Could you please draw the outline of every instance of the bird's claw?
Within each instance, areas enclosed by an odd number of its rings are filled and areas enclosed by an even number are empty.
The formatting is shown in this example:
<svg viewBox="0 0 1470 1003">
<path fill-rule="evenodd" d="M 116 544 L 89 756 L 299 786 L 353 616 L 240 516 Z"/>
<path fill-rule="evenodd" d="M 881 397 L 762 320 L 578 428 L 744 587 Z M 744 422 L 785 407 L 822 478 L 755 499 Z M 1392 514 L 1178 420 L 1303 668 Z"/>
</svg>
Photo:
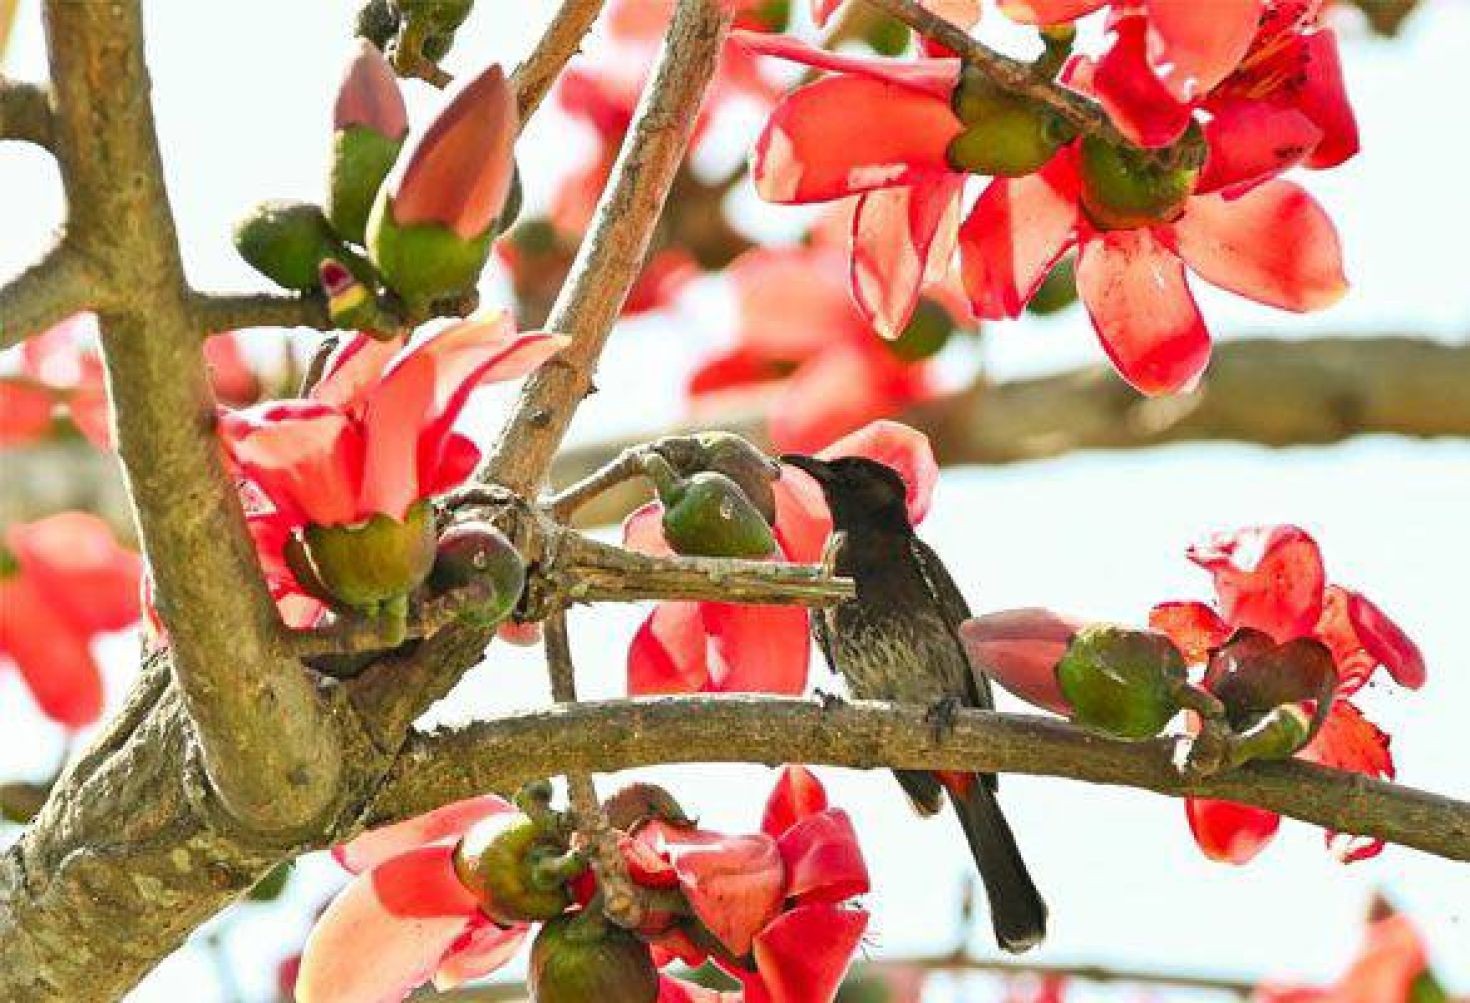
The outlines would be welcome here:
<svg viewBox="0 0 1470 1003">
<path fill-rule="evenodd" d="M 943 698 L 928 708 L 924 719 L 931 725 L 934 742 L 940 743 L 954 730 L 958 712 L 963 705 L 959 698 L 951 695 Z"/>
<path fill-rule="evenodd" d="M 824 690 L 820 688 L 815 688 L 814 694 L 824 710 L 830 711 L 841 707 L 845 704 L 845 700 L 840 694 Z"/>
</svg>

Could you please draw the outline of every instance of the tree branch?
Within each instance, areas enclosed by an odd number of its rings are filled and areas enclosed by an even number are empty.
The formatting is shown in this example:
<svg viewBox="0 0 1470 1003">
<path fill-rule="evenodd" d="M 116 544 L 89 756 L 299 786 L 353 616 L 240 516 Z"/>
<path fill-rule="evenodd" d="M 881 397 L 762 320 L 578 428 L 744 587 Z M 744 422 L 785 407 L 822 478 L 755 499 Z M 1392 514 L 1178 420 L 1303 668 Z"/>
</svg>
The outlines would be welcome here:
<svg viewBox="0 0 1470 1003">
<path fill-rule="evenodd" d="M 517 96 L 520 118 L 523 123 L 531 117 L 554 85 L 569 60 L 579 51 L 583 40 L 601 12 L 604 0 L 565 0 L 535 48 L 515 69 L 511 81 Z"/>
<path fill-rule="evenodd" d="M 317 294 L 259 293 L 231 294 L 196 292 L 191 295 L 191 306 L 199 329 L 208 334 L 213 334 L 254 327 L 304 327 L 320 331 L 332 331 L 336 326 L 328 314 L 325 300 Z"/>
<path fill-rule="evenodd" d="M 446 802 L 494 790 L 507 791 L 530 779 L 573 769 L 603 772 L 667 763 L 706 762 L 811 763 L 867 769 L 881 767 L 1020 773 L 1139 788 L 1173 796 L 1204 796 L 1249 804 L 1338 831 L 1378 838 L 1453 860 L 1470 860 L 1470 803 L 1303 762 L 1257 763 L 1203 780 L 1185 780 L 1171 762 L 1175 741 L 1164 739 L 1132 744 L 1095 735 L 1056 719 L 968 710 L 958 713 L 954 729 L 937 740 L 925 708 L 859 702 L 826 706 L 803 700 L 747 696 L 659 698 L 562 706 L 418 735 L 408 742 L 368 814 L 372 825 L 415 815 Z"/>
<path fill-rule="evenodd" d="M 41 333 L 77 312 L 100 306 L 95 278 L 90 272 L 83 257 L 74 247 L 63 241 L 53 246 L 42 258 L 0 287 L 0 351 Z"/>
<path fill-rule="evenodd" d="M 224 468 L 213 430 L 214 404 L 192 314 L 164 180 L 150 102 L 138 0 L 99 4 L 48 0 L 45 17 L 57 107 L 57 150 L 68 195 L 69 245 L 90 262 L 106 262 L 106 271 L 94 278 L 101 288 L 103 349 L 118 446 L 153 579 L 156 605 L 168 630 L 173 663 L 210 778 L 231 814 L 264 831 L 290 831 L 319 819 L 338 798 L 341 747 L 329 731 L 312 682 L 279 643 L 279 621 L 263 580 L 233 483 Z"/>
<path fill-rule="evenodd" d="M 572 344 L 525 383 L 515 410 L 502 429 L 482 471 L 484 480 L 500 483 L 522 496 L 535 496 L 579 404 L 592 391 L 594 370 L 627 294 L 642 267 L 655 225 L 688 145 L 706 87 L 715 70 L 732 15 L 717 0 L 679 0 L 665 40 L 589 230 L 545 327 L 571 336 Z"/>
<path fill-rule="evenodd" d="M 54 143 L 54 119 L 50 92 L 44 85 L 15 80 L 0 75 L 0 140 L 13 140 L 31 143 L 50 150 Z"/>
<path fill-rule="evenodd" d="M 1470 342 L 1453 345 L 1407 336 L 1327 337 L 1305 340 L 1249 339 L 1220 342 L 1201 388 L 1173 398 L 1145 398 L 1128 388 L 1108 366 L 1097 366 L 1000 384 L 985 382 L 922 404 L 901 417 L 929 435 L 944 465 L 1007 463 L 1060 456 L 1077 450 L 1145 448 L 1184 441 L 1239 441 L 1274 447 L 1335 443 L 1364 434 L 1393 434 L 1417 437 L 1470 436 Z M 562 485 L 589 475 L 629 447 L 653 437 L 648 433 L 635 438 L 572 448 L 558 456 L 552 479 Z M 645 496 L 628 488 L 591 501 L 579 514 L 586 525 L 618 519 Z M 703 427 L 725 427 L 758 442 L 766 441 L 764 412 L 703 421 Z"/>
</svg>

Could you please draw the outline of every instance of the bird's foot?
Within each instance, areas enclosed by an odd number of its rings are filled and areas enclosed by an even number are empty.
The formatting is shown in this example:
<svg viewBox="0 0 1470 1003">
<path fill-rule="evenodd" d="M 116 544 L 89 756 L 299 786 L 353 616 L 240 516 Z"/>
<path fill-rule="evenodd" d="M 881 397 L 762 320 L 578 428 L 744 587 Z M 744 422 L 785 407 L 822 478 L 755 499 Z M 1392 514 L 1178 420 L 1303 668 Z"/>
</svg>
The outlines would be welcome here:
<svg viewBox="0 0 1470 1003">
<path fill-rule="evenodd" d="M 962 699 L 951 695 L 943 698 L 928 708 L 924 717 L 932 729 L 933 738 L 936 744 L 941 742 L 954 730 L 958 712 L 963 705 Z"/>
<path fill-rule="evenodd" d="M 842 707 L 846 702 L 841 694 L 833 692 L 829 692 L 819 687 L 814 690 L 814 694 L 824 710 L 830 711 Z"/>
</svg>

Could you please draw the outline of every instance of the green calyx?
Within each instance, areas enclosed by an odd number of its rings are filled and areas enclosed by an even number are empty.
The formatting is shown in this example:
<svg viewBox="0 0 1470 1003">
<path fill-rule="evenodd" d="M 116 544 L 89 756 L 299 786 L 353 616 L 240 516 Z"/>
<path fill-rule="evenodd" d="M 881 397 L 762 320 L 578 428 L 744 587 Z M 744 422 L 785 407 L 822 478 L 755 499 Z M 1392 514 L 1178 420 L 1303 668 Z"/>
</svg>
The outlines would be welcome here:
<svg viewBox="0 0 1470 1003">
<path fill-rule="evenodd" d="M 459 881 L 476 899 L 484 913 L 500 925 L 547 920 L 561 914 L 572 902 L 566 882 L 585 870 L 585 863 L 565 853 L 565 847 L 549 837 L 544 828 L 520 812 L 492 816 L 475 825 L 460 841 L 453 853 L 453 865 Z"/>
<path fill-rule="evenodd" d="M 492 225 L 479 238 L 463 239 L 450 228 L 437 223 L 401 225 L 394 219 L 391 199 L 385 186 L 379 190 L 367 223 L 366 244 L 370 259 L 389 287 L 402 296 L 415 316 L 426 316 L 434 300 L 466 293 L 475 287 L 487 261 L 496 227 Z"/>
<path fill-rule="evenodd" d="M 1157 735 L 1181 708 L 1174 693 L 1186 676 L 1186 664 L 1176 647 L 1161 634 L 1099 623 L 1080 630 L 1055 669 L 1061 692 L 1073 709 L 1073 720 L 1087 727 L 1122 738 L 1141 739 Z"/>
<path fill-rule="evenodd" d="M 664 508 L 662 526 L 665 538 L 676 552 L 687 555 L 755 559 L 768 557 L 776 550 L 776 543 L 769 523 L 732 478 L 711 469 L 681 479 L 662 456 L 653 454 L 645 459 L 645 470 L 654 481 Z"/>
<path fill-rule="evenodd" d="M 437 592 L 480 584 L 488 587 L 484 601 L 465 611 L 460 618 L 476 625 L 488 627 L 498 624 L 511 614 L 520 598 L 526 582 L 525 562 L 505 535 L 488 522 L 478 520 L 454 524 L 439 537 L 430 582 Z"/>
<path fill-rule="evenodd" d="M 402 522 L 381 513 L 356 526 L 307 526 L 301 539 L 317 581 L 342 606 L 367 614 L 405 610 L 407 596 L 427 579 L 434 562 L 436 542 L 432 515 L 426 503 L 418 502 L 409 508 Z"/>
<path fill-rule="evenodd" d="M 596 906 L 595 900 L 585 914 L 562 915 L 547 922 L 538 933 L 531 950 L 528 980 L 532 1000 L 539 1003 L 655 1003 L 659 994 L 659 976 L 648 946 L 628 931 L 604 922 L 589 914 Z"/>
<path fill-rule="evenodd" d="M 339 236 L 360 245 L 364 243 L 367 223 L 379 189 L 395 162 L 404 142 L 403 137 L 391 138 L 367 126 L 355 125 L 336 132 L 333 142 L 325 215 Z"/>
<path fill-rule="evenodd" d="M 948 155 L 949 163 L 957 170 L 988 176 L 1019 177 L 1034 173 L 1052 159 L 1061 147 L 1075 137 L 1075 131 L 1046 107 L 1035 101 L 999 87 L 979 70 L 967 66 L 952 96 L 952 107 L 966 128 L 949 144 Z"/>
<path fill-rule="evenodd" d="M 1187 167 L 1172 167 L 1153 162 L 1145 151 L 1112 145 L 1089 135 L 1081 143 L 1081 194 L 1083 206 L 1094 225 L 1101 229 L 1135 229 L 1170 222 L 1181 214 L 1198 181 L 1199 170 Z"/>
<path fill-rule="evenodd" d="M 248 264 L 282 287 L 299 291 L 311 291 L 319 287 L 319 267 L 324 260 L 334 259 L 345 262 L 351 267 L 356 257 L 347 248 L 319 207 L 306 203 L 286 201 L 267 201 L 259 204 L 237 223 L 234 234 L 235 247 Z"/>
</svg>

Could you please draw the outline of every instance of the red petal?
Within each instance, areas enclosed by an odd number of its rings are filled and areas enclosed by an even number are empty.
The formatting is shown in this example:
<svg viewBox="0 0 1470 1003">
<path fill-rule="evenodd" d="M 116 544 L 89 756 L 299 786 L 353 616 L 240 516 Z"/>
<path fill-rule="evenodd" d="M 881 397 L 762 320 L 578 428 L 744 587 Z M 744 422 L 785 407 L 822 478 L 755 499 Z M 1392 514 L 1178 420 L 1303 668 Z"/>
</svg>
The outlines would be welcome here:
<svg viewBox="0 0 1470 1003">
<path fill-rule="evenodd" d="M 961 129 L 946 100 L 890 83 L 858 76 L 837 76 L 824 79 L 794 91 L 774 109 L 754 149 L 752 172 L 761 197 L 775 203 L 801 203 L 826 201 L 869 190 L 897 186 L 951 171 L 946 148 Z"/>
<path fill-rule="evenodd" d="M 637 696 L 704 692 L 710 685 L 707 651 L 708 641 L 699 603 L 665 602 L 657 605 L 638 631 L 629 647 L 627 688 L 629 696 Z"/>
<path fill-rule="evenodd" d="M 1218 534 L 1188 548 L 1189 559 L 1212 574 L 1224 620 L 1234 628 L 1248 627 L 1263 631 L 1280 642 L 1312 634 L 1322 610 L 1325 576 L 1319 548 L 1310 535 L 1294 525 L 1249 527 L 1235 532 Z"/>
<path fill-rule="evenodd" d="M 343 341 L 328 359 L 321 378 L 309 394 L 312 398 L 359 417 L 364 409 L 368 392 L 378 384 L 389 364 L 404 347 L 405 338 L 378 340 L 360 333 Z"/>
<path fill-rule="evenodd" d="M 1426 682 L 1427 670 L 1423 655 L 1417 644 L 1386 614 L 1375 604 L 1359 593 L 1346 590 L 1348 598 L 1348 612 L 1352 623 L 1368 652 L 1385 667 L 1398 683 L 1412 689 L 1419 689 Z"/>
<path fill-rule="evenodd" d="M 1147 59 L 1148 38 L 1147 23 L 1142 17 L 1126 16 L 1117 21 L 1110 47 L 1097 60 L 1075 59 L 1065 68 L 1062 80 L 1067 86 L 1096 98 L 1122 133 L 1132 141 L 1146 147 L 1161 147 L 1175 142 L 1185 131 L 1192 120 L 1192 108 L 1187 104 L 1179 103 L 1154 73 Z"/>
<path fill-rule="evenodd" d="M 783 767 L 765 805 L 761 827 L 762 832 L 773 837 L 779 837 L 796 823 L 827 808 L 828 804 L 826 792 L 819 778 L 806 766 L 788 765 Z"/>
<path fill-rule="evenodd" d="M 996 179 L 984 190 L 961 229 L 962 278 L 976 316 L 986 319 L 1017 318 L 1058 260 L 1074 244 L 1079 216 L 1075 169 L 1069 157 L 1061 156 L 1040 173 L 1017 179 Z"/>
<path fill-rule="evenodd" d="M 444 493 L 465 483 L 479 464 L 482 455 L 480 450 L 473 440 L 459 433 L 450 433 L 443 443 L 435 466 L 420 470 L 420 488 L 425 496 L 434 496 Z"/>
<path fill-rule="evenodd" d="M 474 923 L 449 950 L 434 973 L 433 980 L 436 989 L 442 992 L 498 971 L 514 958 L 528 935 L 530 928 L 524 925 L 504 928 L 486 919 Z"/>
<path fill-rule="evenodd" d="M 1008 16 L 1022 23 L 1048 25 L 1058 24 L 1075 20 L 1106 6 L 1109 0 L 1000 0 L 999 7 Z"/>
<path fill-rule="evenodd" d="M 760 933 L 753 946 L 758 978 L 745 977 L 748 1003 L 832 1003 L 867 925 L 867 912 L 824 904 L 800 906 L 783 914 Z"/>
<path fill-rule="evenodd" d="M 800 362 L 830 347 L 834 340 L 845 337 L 860 339 L 872 337 L 849 297 L 846 257 L 835 248 L 794 247 L 790 248 L 757 248 L 738 257 L 725 272 L 735 295 L 738 320 L 736 335 L 740 351 L 768 362 Z"/>
<path fill-rule="evenodd" d="M 655 1003 L 742 1003 L 744 997 L 739 993 L 726 993 L 665 976 L 660 976 L 659 993 Z"/>
<path fill-rule="evenodd" d="M 343 413 L 325 405 L 306 401 L 283 401 L 221 414 L 218 429 L 223 445 L 246 477 L 258 484 L 279 510 L 299 515 L 302 521 L 323 525 L 353 524 L 363 516 L 357 503 L 363 463 L 361 434 Z"/>
<path fill-rule="evenodd" d="M 1300 36 L 1302 51 L 1298 65 L 1305 64 L 1305 77 L 1295 96 L 1297 107 L 1321 129 L 1324 135 L 1308 162 L 1311 167 L 1321 169 L 1337 166 L 1356 155 L 1360 147 L 1359 128 L 1345 87 L 1335 31 L 1324 29 Z"/>
<path fill-rule="evenodd" d="M 781 855 L 774 840 L 764 835 L 727 836 L 698 830 L 669 830 L 670 840 L 665 847 L 695 916 L 735 955 L 744 955 L 750 950 L 754 937 L 780 912 L 785 876 Z"/>
<path fill-rule="evenodd" d="M 1212 117 L 1204 126 L 1208 157 L 1196 191 L 1203 194 L 1223 190 L 1229 195 L 1236 195 L 1305 161 L 1322 140 L 1323 132 L 1301 111 L 1257 101 L 1226 101 L 1211 105 Z"/>
<path fill-rule="evenodd" d="M 205 340 L 203 350 L 213 389 L 217 398 L 229 406 L 245 406 L 257 400 L 261 394 L 261 385 L 255 374 L 248 366 L 237 338 L 232 333 L 213 335 Z"/>
<path fill-rule="evenodd" d="M 996 612 L 967 620 L 960 626 L 960 637 L 972 666 L 1013 694 L 1034 705 L 1065 716 L 1070 714 L 1072 708 L 1061 692 L 1055 669 L 1083 621 L 1042 609 L 1031 608 Z"/>
<path fill-rule="evenodd" d="M 1281 821 L 1280 816 L 1265 810 L 1229 802 L 1189 797 L 1185 804 L 1187 818 L 1197 843 L 1206 856 L 1215 861 L 1240 865 L 1251 861 L 1273 839 Z"/>
<path fill-rule="evenodd" d="M 27 380 L 17 379 L 0 379 L 0 447 L 13 448 L 28 445 L 45 439 L 51 432 L 55 404 L 52 392 Z"/>
<path fill-rule="evenodd" d="M 1240 64 L 1256 34 L 1263 11 L 1263 0 L 1216 0 L 1205 6 L 1196 0 L 1148 0 L 1148 56 L 1152 67 L 1175 99 L 1182 102 L 1198 99 L 1218 85 Z"/>
<path fill-rule="evenodd" d="M 959 80 L 960 64 L 957 58 L 894 59 L 846 54 L 812 46 L 792 36 L 744 31 L 733 31 L 731 38 L 749 52 L 786 59 L 814 68 L 895 85 L 948 102 Z"/>
<path fill-rule="evenodd" d="M 1186 212 L 1175 224 L 1179 254 L 1206 281 L 1256 301 L 1292 311 L 1308 311 L 1326 308 L 1341 299 L 1348 287 L 1343 271 L 1340 241 L 1330 218 L 1305 190 L 1292 182 L 1270 181 L 1233 200 L 1217 195 L 1191 197 Z"/>
<path fill-rule="evenodd" d="M 6 530 L 6 542 L 27 578 L 82 635 L 121 630 L 139 620 L 141 561 L 138 555 L 119 546 L 106 522 L 88 513 L 65 512 L 26 524 L 14 523 Z"/>
<path fill-rule="evenodd" d="M 1149 628 L 1166 634 L 1180 650 L 1189 664 L 1202 664 L 1208 661 L 1210 652 L 1224 644 L 1232 632 L 1231 627 L 1209 606 L 1201 602 L 1163 602 L 1153 607 L 1149 616 Z"/>
<path fill-rule="evenodd" d="M 297 1003 L 400 1003 L 413 988 L 428 980 L 454 945 L 480 920 L 476 902 L 454 877 L 449 847 L 425 847 L 391 859 L 368 873 L 358 876 L 338 895 L 316 923 L 305 946 L 296 991 Z"/>
<path fill-rule="evenodd" d="M 807 905 L 822 902 L 836 904 L 867 893 L 871 886 L 868 870 L 849 816 L 840 809 L 828 809 L 800 820 L 780 836 L 778 845 L 786 870 L 786 897 Z"/>
<path fill-rule="evenodd" d="M 925 434 L 901 422 L 882 420 L 871 423 L 826 447 L 819 454 L 822 459 L 859 456 L 878 461 L 896 470 L 904 480 L 907 488 L 907 509 L 913 524 L 921 523 L 930 508 L 934 489 L 938 482 L 939 468 L 931 443 Z"/>
<path fill-rule="evenodd" d="M 702 621 L 709 638 L 709 688 L 715 692 L 754 692 L 798 696 L 805 690 L 810 660 L 809 614 L 802 608 L 702 603 Z"/>
<path fill-rule="evenodd" d="M 1299 753 L 1301 758 L 1334 768 L 1362 774 L 1379 779 L 1392 780 L 1396 774 L 1390 748 L 1391 738 L 1363 715 L 1357 707 L 1340 698 L 1333 705 L 1323 726 L 1311 743 Z M 1328 847 L 1341 862 L 1350 863 L 1370 858 L 1383 852 L 1383 841 L 1369 837 L 1328 831 L 1326 835 Z"/>
<path fill-rule="evenodd" d="M 851 267 L 852 296 L 878 333 L 889 339 L 897 338 L 908 324 L 924 283 L 943 273 L 954 250 L 964 176 L 949 173 L 919 184 L 870 192 L 861 197 L 853 219 Z"/>
<path fill-rule="evenodd" d="M 91 653 L 87 635 L 60 617 L 53 604 L 24 577 L 14 577 L 0 582 L 0 655 L 14 662 L 45 716 L 71 729 L 78 729 L 96 721 L 102 709 L 103 695 L 100 673 Z"/>
<path fill-rule="evenodd" d="M 405 821 L 371 830 L 346 843 L 333 848 L 332 856 L 343 867 L 355 875 L 419 847 L 459 838 L 479 821 L 494 815 L 516 810 L 510 803 L 495 795 L 484 795 L 448 804 Z"/>
<path fill-rule="evenodd" d="M 1122 377 L 1145 394 L 1169 394 L 1192 388 L 1206 367 L 1210 356 L 1210 337 L 1186 282 L 1183 263 L 1148 229 L 1107 231 L 1084 241 L 1077 268 L 1077 287 L 1104 348 Z"/>
</svg>

